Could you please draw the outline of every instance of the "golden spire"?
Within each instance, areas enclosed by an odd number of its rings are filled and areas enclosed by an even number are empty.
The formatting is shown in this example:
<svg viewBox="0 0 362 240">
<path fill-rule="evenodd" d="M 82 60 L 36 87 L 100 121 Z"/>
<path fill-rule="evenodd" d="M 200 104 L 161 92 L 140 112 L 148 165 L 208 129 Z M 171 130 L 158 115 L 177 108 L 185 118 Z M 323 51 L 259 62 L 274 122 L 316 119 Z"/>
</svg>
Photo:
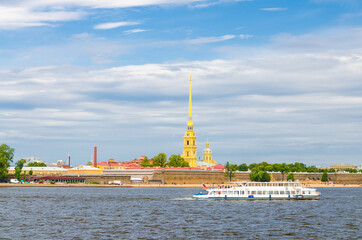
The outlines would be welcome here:
<svg viewBox="0 0 362 240">
<path fill-rule="evenodd" d="M 190 76 L 190 83 L 189 98 L 189 121 L 192 121 L 192 104 L 191 89 L 191 80 L 192 76 Z"/>
</svg>

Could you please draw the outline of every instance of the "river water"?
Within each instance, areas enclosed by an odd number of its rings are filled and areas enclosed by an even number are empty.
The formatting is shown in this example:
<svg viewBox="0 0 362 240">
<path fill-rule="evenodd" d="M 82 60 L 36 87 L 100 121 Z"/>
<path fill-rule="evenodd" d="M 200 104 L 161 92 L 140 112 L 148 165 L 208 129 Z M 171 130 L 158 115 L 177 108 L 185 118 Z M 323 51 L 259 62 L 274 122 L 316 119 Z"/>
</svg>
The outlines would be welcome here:
<svg viewBox="0 0 362 240">
<path fill-rule="evenodd" d="M 292 201 L 285 200 L 261 201 L 197 200 L 190 199 L 193 193 L 197 193 L 201 189 L 191 188 L 84 188 L 28 187 L 15 187 L 11 188 L 0 188 L 0 239 L 362 239 L 361 219 L 362 215 L 362 188 L 323 188 L 317 189 L 324 195 L 320 200 Z"/>
</svg>

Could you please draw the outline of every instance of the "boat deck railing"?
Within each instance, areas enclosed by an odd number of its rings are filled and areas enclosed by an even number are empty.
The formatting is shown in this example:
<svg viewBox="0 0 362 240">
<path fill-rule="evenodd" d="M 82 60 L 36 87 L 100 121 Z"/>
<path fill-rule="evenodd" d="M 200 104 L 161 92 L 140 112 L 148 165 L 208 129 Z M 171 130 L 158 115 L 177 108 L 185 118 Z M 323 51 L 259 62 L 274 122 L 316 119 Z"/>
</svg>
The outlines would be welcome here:
<svg viewBox="0 0 362 240">
<path fill-rule="evenodd" d="M 246 187 L 300 187 L 300 183 L 298 182 L 231 182 L 232 184 L 236 184 L 237 186 Z"/>
</svg>

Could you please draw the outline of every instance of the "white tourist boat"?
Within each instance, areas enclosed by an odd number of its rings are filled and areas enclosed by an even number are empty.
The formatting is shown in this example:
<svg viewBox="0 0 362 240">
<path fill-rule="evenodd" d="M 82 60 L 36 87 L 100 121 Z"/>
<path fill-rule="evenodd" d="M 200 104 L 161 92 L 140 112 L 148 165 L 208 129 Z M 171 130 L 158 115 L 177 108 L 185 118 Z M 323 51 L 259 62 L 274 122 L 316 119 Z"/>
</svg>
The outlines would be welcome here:
<svg viewBox="0 0 362 240">
<path fill-rule="evenodd" d="M 200 199 L 239 199 L 254 200 L 285 199 L 296 199 L 300 200 L 305 199 L 318 199 L 322 195 L 314 189 L 302 187 L 299 182 L 244 182 L 240 183 L 234 183 L 234 186 L 223 186 L 216 188 L 210 188 L 204 187 L 200 193 L 193 195 L 193 198 Z"/>
</svg>

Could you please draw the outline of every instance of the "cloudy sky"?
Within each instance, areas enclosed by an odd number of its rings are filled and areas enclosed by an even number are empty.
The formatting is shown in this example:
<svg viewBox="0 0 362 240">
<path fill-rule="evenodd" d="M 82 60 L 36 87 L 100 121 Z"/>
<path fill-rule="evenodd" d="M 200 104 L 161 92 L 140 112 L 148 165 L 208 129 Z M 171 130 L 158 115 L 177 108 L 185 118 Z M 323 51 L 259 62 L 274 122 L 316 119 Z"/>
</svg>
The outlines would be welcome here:
<svg viewBox="0 0 362 240">
<path fill-rule="evenodd" d="M 93 147 L 98 145 L 100 162 L 113 157 L 116 161 L 127 161 L 142 155 L 153 156 L 162 151 L 169 155 L 182 153 L 182 138 L 186 128 L 188 109 L 188 78 L 193 75 L 193 111 L 194 129 L 197 135 L 198 153 L 200 157 L 208 138 L 215 160 L 223 164 L 227 161 L 238 164 L 264 161 L 273 162 L 303 162 L 310 165 L 325 166 L 336 163 L 362 164 L 362 4 L 360 0 L 97 0 L 0 0 L 0 142 L 15 148 L 15 160 L 25 157 L 36 156 L 47 162 L 65 159 L 69 151 L 74 165 L 84 164 L 92 158 Z"/>
</svg>

